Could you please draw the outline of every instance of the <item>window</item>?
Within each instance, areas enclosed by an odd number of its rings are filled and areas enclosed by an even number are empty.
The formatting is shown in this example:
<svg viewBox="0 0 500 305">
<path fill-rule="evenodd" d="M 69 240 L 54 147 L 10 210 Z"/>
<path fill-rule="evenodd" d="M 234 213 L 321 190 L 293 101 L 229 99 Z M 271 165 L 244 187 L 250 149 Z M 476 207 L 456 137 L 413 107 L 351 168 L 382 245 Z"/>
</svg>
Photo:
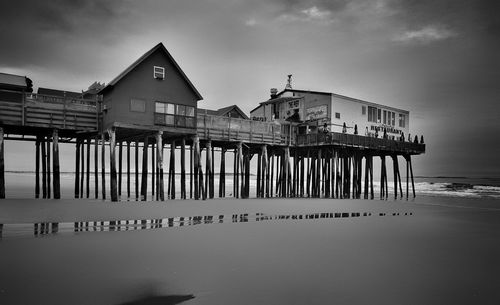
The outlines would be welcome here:
<svg viewBox="0 0 500 305">
<path fill-rule="evenodd" d="M 371 122 L 377 122 L 377 108 L 370 106 L 368 106 L 368 121 Z"/>
<path fill-rule="evenodd" d="M 335 112 L 335 117 L 336 119 L 340 119 L 340 113 L 339 112 Z"/>
<path fill-rule="evenodd" d="M 145 112 L 146 110 L 146 102 L 145 100 L 135 99 L 131 99 L 130 102 L 130 111 L 137 112 Z"/>
<path fill-rule="evenodd" d="M 381 109 L 378 109 L 377 112 L 377 122 L 380 123 L 381 121 Z"/>
<path fill-rule="evenodd" d="M 387 124 L 387 112 L 385 109 L 383 112 L 383 124 Z"/>
<path fill-rule="evenodd" d="M 404 114 L 399 114 L 399 127 L 403 127 L 404 128 L 406 124 L 404 123 L 406 123 L 405 116 Z"/>
<path fill-rule="evenodd" d="M 362 115 L 366 115 L 366 106 L 362 106 Z"/>
<path fill-rule="evenodd" d="M 154 75 L 153 75 L 155 79 L 159 79 L 163 80 L 165 77 L 165 68 L 158 66 L 154 66 Z"/>
<path fill-rule="evenodd" d="M 394 126 L 395 126 L 395 113 L 394 112 L 390 112 L 392 113 L 392 120 L 391 125 Z"/>
<path fill-rule="evenodd" d="M 162 125 L 167 125 L 180 127 L 196 128 L 195 114 L 194 107 L 190 106 L 176 104 L 163 102 L 155 102 L 155 124 Z"/>
</svg>

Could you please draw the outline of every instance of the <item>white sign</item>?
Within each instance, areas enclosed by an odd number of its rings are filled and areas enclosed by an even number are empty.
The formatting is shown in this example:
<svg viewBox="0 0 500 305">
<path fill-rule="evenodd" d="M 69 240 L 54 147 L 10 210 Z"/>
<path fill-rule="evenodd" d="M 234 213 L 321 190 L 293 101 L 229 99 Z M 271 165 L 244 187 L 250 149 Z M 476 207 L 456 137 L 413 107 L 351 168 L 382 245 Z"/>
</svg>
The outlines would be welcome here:
<svg viewBox="0 0 500 305">
<path fill-rule="evenodd" d="M 319 105 L 321 106 L 317 106 L 309 108 L 306 109 L 306 120 L 316 120 L 318 119 L 327 117 L 327 105 Z"/>
</svg>

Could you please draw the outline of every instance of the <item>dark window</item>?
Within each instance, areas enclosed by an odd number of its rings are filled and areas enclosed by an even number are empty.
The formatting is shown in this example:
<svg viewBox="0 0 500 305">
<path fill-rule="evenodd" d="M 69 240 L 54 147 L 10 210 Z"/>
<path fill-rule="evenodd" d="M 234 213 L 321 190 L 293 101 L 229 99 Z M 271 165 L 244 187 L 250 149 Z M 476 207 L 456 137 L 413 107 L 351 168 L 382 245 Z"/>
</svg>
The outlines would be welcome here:
<svg viewBox="0 0 500 305">
<path fill-rule="evenodd" d="M 366 106 L 362 106 L 362 115 L 366 115 Z"/>
<path fill-rule="evenodd" d="M 195 128 L 196 126 L 195 114 L 194 107 L 190 106 L 176 104 L 163 102 L 155 102 L 155 124 L 160 125 L 165 125 L 169 126 L 182 127 Z"/>
<path fill-rule="evenodd" d="M 368 106 L 368 121 L 371 122 L 377 122 L 377 109 L 376 107 Z"/>
<path fill-rule="evenodd" d="M 340 113 L 339 112 L 335 112 L 335 117 L 336 119 L 340 119 Z"/>
</svg>

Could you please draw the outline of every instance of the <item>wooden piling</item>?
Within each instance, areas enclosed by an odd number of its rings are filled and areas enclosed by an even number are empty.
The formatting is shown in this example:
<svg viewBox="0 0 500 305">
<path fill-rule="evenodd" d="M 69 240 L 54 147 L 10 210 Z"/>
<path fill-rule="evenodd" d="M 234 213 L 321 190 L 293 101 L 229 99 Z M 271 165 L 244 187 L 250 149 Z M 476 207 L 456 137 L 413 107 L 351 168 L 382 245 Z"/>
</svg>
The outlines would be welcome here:
<svg viewBox="0 0 500 305">
<path fill-rule="evenodd" d="M 79 181 L 80 177 L 80 148 L 81 142 L 79 138 L 76 138 L 76 143 L 75 148 L 76 146 L 75 157 L 75 179 L 74 194 L 74 198 L 80 198 L 80 189 L 79 191 L 80 183 Z M 46 198 L 46 185 L 45 187 L 46 180 L 46 176 L 45 147 L 43 141 L 42 143 L 42 180 L 43 198 Z"/>
<path fill-rule="evenodd" d="M 94 183 L 95 199 L 98 199 L 99 189 L 98 166 L 98 154 L 99 138 L 97 134 L 94 139 Z"/>
<path fill-rule="evenodd" d="M 257 155 L 257 172 L 256 191 L 256 197 L 259 198 L 260 198 L 261 194 L 261 179 L 262 161 L 262 154 L 260 151 Z"/>
<path fill-rule="evenodd" d="M 87 142 L 86 162 L 86 198 L 89 198 L 90 194 L 90 154 L 91 140 L 89 136 L 86 140 Z"/>
<path fill-rule="evenodd" d="M 156 135 L 157 161 L 157 165 L 159 176 L 157 180 L 157 194 L 159 193 L 159 195 L 157 195 L 157 200 L 160 199 L 158 200 L 164 201 L 165 200 L 164 196 L 163 187 L 163 174 L 162 176 L 163 168 L 163 154 L 162 131 L 158 131 Z"/>
<path fill-rule="evenodd" d="M 142 168 L 141 189 L 141 200 L 146 202 L 147 198 L 147 194 L 148 166 L 148 146 L 149 146 L 148 142 L 148 138 L 147 135 L 144 139 L 143 147 L 142 162 Z"/>
<path fill-rule="evenodd" d="M 60 187 L 60 173 L 59 154 L 58 139 L 59 141 L 58 130 L 54 128 L 52 137 L 53 141 L 53 175 L 54 175 L 53 179 L 53 183 L 54 199 L 59 199 L 61 198 Z"/>
<path fill-rule="evenodd" d="M 36 135 L 35 150 L 35 198 L 39 198 L 40 196 L 40 136 Z"/>
<path fill-rule="evenodd" d="M 249 149 L 247 149 L 243 159 L 244 163 L 242 167 L 243 169 L 244 167 L 244 186 L 242 192 L 243 195 L 244 193 L 244 197 L 242 194 L 242 198 L 249 198 L 250 180 L 250 162 L 251 158 Z M 243 170 L 242 173 L 243 175 Z"/>
<path fill-rule="evenodd" d="M 122 187 L 123 169 L 123 153 L 122 155 L 123 147 L 123 142 L 121 141 L 119 141 L 118 146 L 118 197 L 121 198 L 122 194 Z"/>
<path fill-rule="evenodd" d="M 215 149 L 214 145 L 212 145 L 211 152 L 211 174 L 210 193 L 210 198 L 212 198 L 213 199 L 215 195 L 214 193 L 215 185 L 215 175 L 214 171 L 215 167 L 214 162 Z"/>
<path fill-rule="evenodd" d="M 212 183 L 212 147 L 211 142 L 209 139 L 206 144 L 206 174 L 205 172 L 206 178 L 205 183 L 205 187 L 208 191 L 208 196 L 209 198 L 213 198 L 212 194 L 213 192 Z"/>
<path fill-rule="evenodd" d="M 101 135 L 101 183 L 102 195 L 102 199 L 105 200 L 106 198 L 106 181 L 105 166 L 105 135 L 104 131 Z"/>
<path fill-rule="evenodd" d="M 194 166 L 193 164 L 194 172 L 194 196 L 195 200 L 199 200 L 200 198 L 200 191 L 199 193 L 200 188 L 199 173 L 200 153 L 199 138 L 197 135 L 193 137 L 193 156 Z"/>
<path fill-rule="evenodd" d="M 5 148 L 4 141 L 5 143 L 4 135 L 4 131 L 2 127 L 0 127 L 0 199 L 5 199 L 6 194 L 5 193 L 5 156 L 4 158 L 5 152 Z M 0 232 L 0 239 L 1 237 L 1 230 Z"/>
<path fill-rule="evenodd" d="M 223 146 L 221 149 L 221 157 L 219 175 L 219 196 L 220 198 L 224 198 L 225 196 L 225 154 L 226 150 Z"/>
<path fill-rule="evenodd" d="M 151 184 L 152 200 L 154 200 L 155 196 L 155 185 L 156 187 L 155 180 L 156 167 L 155 154 L 155 144 L 153 141 L 151 144 L 151 168 L 152 172 L 151 177 Z"/>
<path fill-rule="evenodd" d="M 130 182 L 131 174 L 130 153 L 130 149 L 131 145 L 130 141 L 127 141 L 126 144 L 127 153 L 126 158 L 127 172 L 126 177 L 127 175 L 127 198 L 130 199 L 131 193 L 131 180 Z"/>
<path fill-rule="evenodd" d="M 46 167 L 47 171 L 47 198 L 51 198 L 51 155 L 51 151 L 50 136 L 47 136 L 47 142 L 46 140 L 47 148 L 47 152 L 46 150 L 47 156 L 47 163 Z"/>
<path fill-rule="evenodd" d="M 175 158 L 176 142 L 172 140 L 171 146 L 170 159 L 170 163 L 169 170 L 171 174 L 171 180 L 170 178 L 171 184 L 170 188 L 171 192 L 169 197 L 174 200 L 176 196 L 176 189 L 175 180 L 176 175 L 175 162 Z"/>
<path fill-rule="evenodd" d="M 136 201 L 139 200 L 140 197 L 139 192 L 139 142 L 140 141 L 136 140 L 134 150 L 135 150 L 134 155 L 134 164 L 135 170 L 134 175 L 135 179 L 134 183 L 135 187 L 135 197 Z"/>
<path fill-rule="evenodd" d="M 115 155 L 116 147 L 116 133 L 114 129 L 109 129 L 108 132 L 110 140 L 110 191 L 111 201 L 113 202 L 117 202 L 118 200 L 117 180 L 116 161 L 116 153 Z"/>
<path fill-rule="evenodd" d="M 414 181 L 414 177 L 412 168 L 411 155 L 409 155 L 408 158 L 410 167 L 410 171 L 412 186 L 413 195 L 414 199 L 416 197 Z"/>
<path fill-rule="evenodd" d="M 185 143 L 185 139 L 184 136 L 181 140 L 181 156 L 180 154 L 181 160 L 181 175 L 180 179 L 181 185 L 181 199 L 186 199 L 186 167 L 185 162 L 186 164 L 185 151 L 186 150 Z"/>
<path fill-rule="evenodd" d="M 80 177 L 80 198 L 84 198 L 84 194 L 85 170 L 85 139 L 81 139 L 80 149 L 80 153 L 81 161 L 80 159 L 81 164 Z"/>
<path fill-rule="evenodd" d="M 194 155 L 193 148 L 194 144 L 192 143 L 190 146 L 190 171 L 189 175 L 190 179 L 190 198 L 193 198 L 193 178 L 194 164 L 193 166 L 194 160 Z"/>
<path fill-rule="evenodd" d="M 289 197 L 289 187 L 288 189 L 289 183 L 289 174 L 290 154 L 290 149 L 287 145 L 284 149 L 284 153 L 283 172 L 283 192 L 283 197 Z"/>
</svg>

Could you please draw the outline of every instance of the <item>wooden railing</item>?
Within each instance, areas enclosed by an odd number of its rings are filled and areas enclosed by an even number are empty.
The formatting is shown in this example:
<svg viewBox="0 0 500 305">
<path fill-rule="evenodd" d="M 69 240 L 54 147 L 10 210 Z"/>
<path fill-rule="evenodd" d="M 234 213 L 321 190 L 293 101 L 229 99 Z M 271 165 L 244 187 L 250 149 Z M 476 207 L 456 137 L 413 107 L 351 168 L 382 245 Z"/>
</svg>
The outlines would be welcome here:
<svg viewBox="0 0 500 305">
<path fill-rule="evenodd" d="M 317 133 L 301 135 L 297 135 L 297 145 L 300 146 L 327 145 L 334 145 L 350 147 L 357 147 L 367 149 L 372 149 L 392 152 L 423 153 L 425 152 L 425 144 L 377 138 L 343 133 L 329 132 L 331 133 Z"/>
<path fill-rule="evenodd" d="M 248 120 L 228 117 L 203 114 L 197 114 L 197 128 L 198 136 L 203 139 L 207 139 L 225 141 L 238 141 L 252 143 L 273 144 L 277 145 L 292 144 L 294 143 L 290 143 L 291 138 L 281 132 L 281 125 L 276 123 Z"/>
<path fill-rule="evenodd" d="M 9 125 L 39 127 L 65 129 L 84 131 L 92 131 L 98 129 L 98 113 L 97 104 L 95 100 L 53 96 L 20 92 L 5 90 L 0 90 L 0 124 Z"/>
</svg>

